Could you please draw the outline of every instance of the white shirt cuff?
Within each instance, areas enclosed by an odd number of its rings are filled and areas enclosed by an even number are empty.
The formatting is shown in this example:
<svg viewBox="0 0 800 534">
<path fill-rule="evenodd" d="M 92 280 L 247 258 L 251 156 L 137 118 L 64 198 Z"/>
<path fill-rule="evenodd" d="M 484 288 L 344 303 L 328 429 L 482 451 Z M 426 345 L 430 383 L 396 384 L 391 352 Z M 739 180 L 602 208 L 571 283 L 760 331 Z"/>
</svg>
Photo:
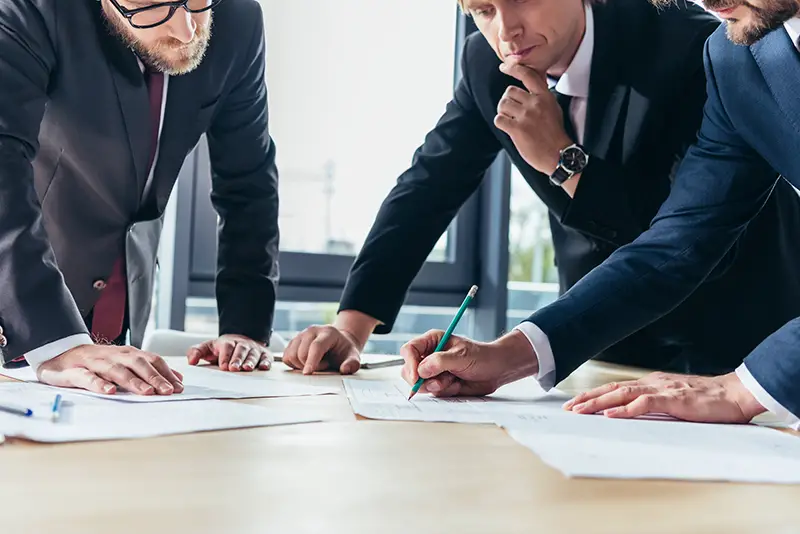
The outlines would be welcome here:
<svg viewBox="0 0 800 534">
<path fill-rule="evenodd" d="M 776 416 L 782 421 L 786 423 L 796 430 L 800 429 L 800 419 L 790 412 L 774 399 L 752 375 L 743 362 L 736 370 L 736 374 L 742 383 L 754 397 L 763 407 Z"/>
<path fill-rule="evenodd" d="M 89 345 L 93 344 L 91 337 L 85 333 L 73 335 L 54 341 L 43 346 L 28 352 L 24 357 L 34 372 L 37 372 L 38 368 L 41 364 L 54 358 L 73 348 L 83 345 Z"/>
<path fill-rule="evenodd" d="M 538 361 L 538 372 L 535 378 L 546 392 L 555 386 L 556 369 L 552 349 L 547 336 L 538 326 L 530 322 L 523 322 L 513 329 L 524 334 L 532 346 Z"/>
</svg>

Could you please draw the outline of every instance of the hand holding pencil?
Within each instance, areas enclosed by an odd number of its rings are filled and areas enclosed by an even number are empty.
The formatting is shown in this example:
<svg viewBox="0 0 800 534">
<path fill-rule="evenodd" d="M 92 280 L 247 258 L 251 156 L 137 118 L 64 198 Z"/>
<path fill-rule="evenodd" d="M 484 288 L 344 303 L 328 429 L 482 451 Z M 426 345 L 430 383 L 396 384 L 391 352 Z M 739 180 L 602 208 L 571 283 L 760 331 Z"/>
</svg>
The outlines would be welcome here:
<svg viewBox="0 0 800 534">
<path fill-rule="evenodd" d="M 503 385 L 536 373 L 538 369 L 536 357 L 529 342 L 522 333 L 515 331 L 491 343 L 481 343 L 457 336 L 445 336 L 451 329 L 447 332 L 435 330 L 414 339 L 402 347 L 401 354 L 405 360 L 402 375 L 406 382 L 413 385 L 411 399 L 417 392 L 430 393 L 438 397 L 465 396 L 480 396 L 490 394 Z"/>
</svg>

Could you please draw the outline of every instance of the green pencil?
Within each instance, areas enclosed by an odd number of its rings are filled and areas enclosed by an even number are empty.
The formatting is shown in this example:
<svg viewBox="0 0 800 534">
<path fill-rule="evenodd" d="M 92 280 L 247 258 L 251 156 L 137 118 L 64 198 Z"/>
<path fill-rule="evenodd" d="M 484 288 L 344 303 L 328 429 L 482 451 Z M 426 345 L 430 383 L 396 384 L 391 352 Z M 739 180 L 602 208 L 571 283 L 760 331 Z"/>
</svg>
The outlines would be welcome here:
<svg viewBox="0 0 800 534">
<path fill-rule="evenodd" d="M 437 346 L 434 353 L 443 350 L 449 339 L 454 329 L 455 329 L 469 304 L 476 294 L 478 290 L 477 286 L 473 285 L 465 298 L 463 302 Z M 414 397 L 424 383 L 424 379 L 420 377 L 413 386 L 408 398 L 409 401 Z"/>
</svg>

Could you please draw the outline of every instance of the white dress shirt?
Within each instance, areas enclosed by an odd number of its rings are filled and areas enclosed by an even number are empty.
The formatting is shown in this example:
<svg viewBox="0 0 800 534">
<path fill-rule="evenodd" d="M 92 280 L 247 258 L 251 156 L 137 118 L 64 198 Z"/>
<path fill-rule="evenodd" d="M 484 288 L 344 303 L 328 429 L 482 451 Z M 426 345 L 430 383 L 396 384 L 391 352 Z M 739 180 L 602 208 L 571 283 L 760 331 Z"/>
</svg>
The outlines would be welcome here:
<svg viewBox="0 0 800 534">
<path fill-rule="evenodd" d="M 577 137 L 576 142 L 580 144 L 584 141 L 590 83 L 592 61 L 595 37 L 593 13 L 592 9 L 588 4 L 585 8 L 586 19 L 584 36 L 572 61 L 562 76 L 556 81 L 548 77 L 550 88 L 561 94 L 572 97 L 570 108 L 570 115 Z"/>
<path fill-rule="evenodd" d="M 25 355 L 25 359 L 34 371 L 35 373 L 41 364 L 62 354 L 67 351 L 79 346 L 93 344 L 93 341 L 90 335 L 84 333 L 80 333 L 57 340 L 30 351 Z M 164 83 L 161 106 L 161 112 L 158 136 L 159 138 L 159 143 L 156 148 L 156 152 L 153 165 L 150 170 L 143 193 L 143 198 L 146 198 L 151 189 L 155 166 L 155 162 L 158 158 L 161 132 L 163 126 L 167 97 L 167 90 L 169 82 L 169 76 L 164 73 Z M 144 65 L 137 59 L 140 68 L 144 73 Z"/>
<path fill-rule="evenodd" d="M 594 37 L 591 7 L 587 7 L 587 15 L 586 32 L 582 44 L 567 71 L 556 86 L 557 91 L 579 97 L 585 80 L 586 95 L 588 96 L 589 79 L 591 68 L 591 54 L 581 54 L 584 48 L 592 49 Z M 536 379 L 546 391 L 555 386 L 555 362 L 551 346 L 545 333 L 533 323 L 524 322 L 513 329 L 523 333 L 531 344 L 539 363 L 539 369 Z M 800 419 L 775 400 L 755 379 L 747 368 L 746 364 L 742 363 L 735 372 L 743 384 L 763 407 L 786 423 L 796 429 L 800 429 Z M 784 28 L 800 52 L 800 15 L 785 23 Z M 584 131 L 582 128 L 585 124 L 585 100 L 579 108 L 574 101 L 571 110 L 576 129 L 582 137 Z M 569 80 L 562 85 L 561 82 L 570 74 Z"/>
</svg>

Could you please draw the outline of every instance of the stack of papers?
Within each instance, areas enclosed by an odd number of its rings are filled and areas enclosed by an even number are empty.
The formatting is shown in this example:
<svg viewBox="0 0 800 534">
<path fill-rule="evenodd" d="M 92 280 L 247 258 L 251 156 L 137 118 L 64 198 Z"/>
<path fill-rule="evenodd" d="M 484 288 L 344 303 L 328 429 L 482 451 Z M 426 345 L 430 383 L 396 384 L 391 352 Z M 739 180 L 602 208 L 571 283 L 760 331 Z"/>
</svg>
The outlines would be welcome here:
<svg viewBox="0 0 800 534">
<path fill-rule="evenodd" d="M 113 395 L 104 395 L 81 390 L 58 388 L 64 391 L 113 400 L 140 403 L 167 402 L 208 399 L 231 399 L 285 397 L 334 394 L 338 392 L 336 388 L 291 383 L 265 378 L 223 372 L 218 370 L 184 365 L 171 365 L 172 368 L 182 373 L 184 377 L 184 389 L 183 393 L 164 396 L 159 395 L 143 396 L 121 391 Z M 30 367 L 19 369 L 0 369 L 0 374 L 12 378 L 29 382 L 39 382 Z"/>
<path fill-rule="evenodd" d="M 665 479 L 800 484 L 800 438 L 771 429 L 750 425 L 699 424 L 665 419 L 612 419 L 599 415 L 580 415 L 567 413 L 556 417 L 544 415 L 503 417 L 498 421 L 517 442 L 535 452 L 546 463 L 570 477 L 586 477 L 636 479 Z"/>
<path fill-rule="evenodd" d="M 290 424 L 318 421 L 318 417 L 294 410 L 278 412 L 262 407 L 220 401 L 215 399 L 232 399 L 318 395 L 337 393 L 337 388 L 296 384 L 259 377 L 228 373 L 184 364 L 172 367 L 184 375 L 184 392 L 167 396 L 156 395 L 142 396 L 120 391 L 113 395 L 103 395 L 76 389 L 54 387 L 38 383 L 32 369 L 0 370 L 1 374 L 23 382 L 0 383 L 0 405 L 34 410 L 34 417 L 24 417 L 0 411 L 0 434 L 43 442 L 60 442 L 136 438 L 203 431 Z M 61 419 L 55 423 L 50 420 L 51 407 L 57 392 L 63 396 Z"/>
<path fill-rule="evenodd" d="M 53 388 L 33 383 L 0 383 L 0 405 L 31 408 L 34 413 L 31 418 L 0 412 L 0 434 L 47 443 L 140 438 L 205 431 L 315 422 L 320 418 L 293 411 L 277 411 L 258 406 L 213 400 L 145 404 L 107 401 L 76 393 L 63 394 L 61 417 L 56 423 L 50 420 L 50 412 L 54 396 Z"/>
</svg>

